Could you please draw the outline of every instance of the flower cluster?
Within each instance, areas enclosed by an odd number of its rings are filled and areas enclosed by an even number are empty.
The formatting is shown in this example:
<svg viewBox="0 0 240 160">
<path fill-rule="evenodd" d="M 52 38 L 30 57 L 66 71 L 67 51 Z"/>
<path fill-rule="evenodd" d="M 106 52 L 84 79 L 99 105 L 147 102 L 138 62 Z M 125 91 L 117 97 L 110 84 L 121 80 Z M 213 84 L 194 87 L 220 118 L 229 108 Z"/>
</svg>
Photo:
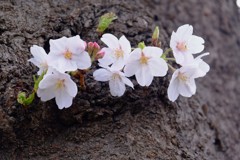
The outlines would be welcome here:
<svg viewBox="0 0 240 160">
<path fill-rule="evenodd" d="M 74 71 L 78 69 L 83 69 L 81 70 L 88 69 L 91 65 L 91 59 L 89 55 L 85 50 L 86 48 L 86 43 L 78 36 L 69 38 L 63 37 L 59 39 L 55 40 L 50 40 L 50 51 L 48 55 L 42 47 L 36 46 L 32 46 L 30 50 L 34 58 L 31 58 L 29 61 L 36 65 L 39 68 L 38 75 L 42 75 L 45 71 L 46 73 L 40 83 L 37 91 L 37 95 L 41 98 L 42 101 L 47 101 L 51 99 L 55 98 L 57 104 L 60 109 L 71 107 L 73 98 L 77 95 L 77 86 L 73 80 L 71 79 L 70 75 L 65 72 Z"/>
<path fill-rule="evenodd" d="M 193 27 L 190 25 L 182 25 L 177 31 L 172 33 L 170 45 L 174 58 L 169 57 L 168 53 L 169 49 L 163 53 L 163 51 L 159 46 L 158 41 L 159 31 L 157 30 L 153 37 L 154 46 L 147 46 L 143 43 L 139 43 L 138 48 L 132 48 L 130 42 L 124 35 L 118 38 L 111 34 L 103 34 L 101 40 L 107 47 L 100 49 L 100 46 L 95 42 L 89 42 L 88 44 L 78 36 L 76 36 L 69 38 L 64 37 L 54 40 L 50 40 L 50 51 L 48 55 L 43 48 L 36 45 L 32 46 L 30 50 L 33 56 L 29 61 L 31 62 L 39 68 L 38 75 L 44 75 L 38 86 L 37 93 L 38 97 L 40 97 L 42 101 L 47 101 L 54 98 L 59 109 L 71 107 L 73 99 L 77 94 L 78 91 L 76 83 L 72 80 L 69 73 L 78 71 L 79 70 L 86 70 L 90 68 L 92 61 L 98 60 L 100 68 L 93 72 L 93 76 L 95 80 L 109 83 L 110 92 L 112 96 L 122 96 L 126 89 L 126 85 L 134 89 L 134 85 L 129 78 L 135 76 L 137 81 L 140 86 L 150 86 L 154 77 L 163 77 L 167 74 L 169 67 L 173 72 L 173 74 L 167 92 L 170 100 L 175 101 L 179 95 L 186 97 L 191 97 L 196 91 L 195 78 L 204 77 L 210 68 L 209 65 L 202 60 L 202 57 L 208 55 L 209 53 L 202 54 L 195 58 L 193 55 L 202 52 L 204 48 L 204 40 L 200 37 L 193 35 Z M 167 62 L 171 60 L 174 60 L 180 68 L 176 69 Z"/>
</svg>

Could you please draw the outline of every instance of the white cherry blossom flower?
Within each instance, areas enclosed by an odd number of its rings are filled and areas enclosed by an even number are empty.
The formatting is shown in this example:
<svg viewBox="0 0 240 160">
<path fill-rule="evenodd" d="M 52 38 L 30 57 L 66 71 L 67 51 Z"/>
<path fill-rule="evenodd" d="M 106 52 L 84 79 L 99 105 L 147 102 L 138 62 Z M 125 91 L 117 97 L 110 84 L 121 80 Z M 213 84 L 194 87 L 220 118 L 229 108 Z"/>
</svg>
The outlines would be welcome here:
<svg viewBox="0 0 240 160">
<path fill-rule="evenodd" d="M 93 74 L 95 80 L 104 82 L 109 81 L 110 92 L 112 96 L 117 96 L 119 97 L 123 95 L 126 89 L 125 85 L 127 85 L 133 88 L 133 83 L 127 78 L 126 77 L 123 72 L 119 71 L 117 68 L 111 67 L 106 67 L 104 68 L 103 68 L 96 70 Z M 102 67 L 104 67 L 103 65 Z"/>
<path fill-rule="evenodd" d="M 162 77 L 166 75 L 167 73 L 168 68 L 167 64 L 161 57 L 162 53 L 162 49 L 161 49 L 157 47 L 144 47 L 142 51 L 140 48 L 135 49 L 132 53 L 131 53 L 127 63 L 124 69 L 124 74 L 128 77 L 135 75 L 136 77 L 137 82 L 142 86 L 148 86 L 152 83 L 153 77 Z"/>
<path fill-rule="evenodd" d="M 61 73 L 55 70 L 54 69 L 53 74 L 51 74 L 45 75 L 43 79 L 39 84 L 39 88 L 37 92 L 38 97 L 40 97 L 43 102 L 47 101 L 53 98 L 55 98 L 56 104 L 57 104 L 59 109 L 67 108 L 71 106 L 73 98 L 77 95 L 77 86 L 70 77 L 71 76 L 65 73 Z"/>
<path fill-rule="evenodd" d="M 110 34 L 104 34 L 101 39 L 108 47 L 109 48 L 102 48 L 102 50 L 100 51 L 104 52 L 104 57 L 98 60 L 100 64 L 108 65 L 108 66 L 112 64 L 113 67 L 115 68 L 122 69 L 124 66 L 128 58 L 131 51 L 131 47 L 130 43 L 126 38 L 125 36 L 121 36 L 119 40 L 114 35 Z"/>
<path fill-rule="evenodd" d="M 170 100 L 173 102 L 177 99 L 179 95 L 181 95 L 185 97 L 190 97 L 196 93 L 196 89 L 195 78 L 197 77 L 196 73 L 197 69 L 195 66 L 184 66 L 179 69 L 175 70 L 175 71 L 172 76 L 169 86 L 167 91 L 169 100 Z"/>
<path fill-rule="evenodd" d="M 201 59 L 203 57 L 209 55 L 208 51 L 207 53 L 204 53 L 198 56 L 194 59 L 191 61 L 186 62 L 188 63 L 183 64 L 183 66 L 191 66 L 196 67 L 197 70 L 196 71 L 195 77 L 197 78 L 202 77 L 204 77 L 209 70 L 210 70 L 210 66 L 205 62 Z"/>
<path fill-rule="evenodd" d="M 191 54 L 194 54 L 202 52 L 204 48 L 204 40 L 200 37 L 193 35 L 193 28 L 191 25 L 185 24 L 187 25 L 180 26 L 175 33 L 174 30 L 171 36 L 170 44 L 170 48 L 171 46 L 175 58 L 177 63 L 181 65 L 186 61 L 190 61 L 193 59 L 193 55 Z"/>
<path fill-rule="evenodd" d="M 39 75 L 40 75 L 44 72 L 48 70 L 49 66 L 48 65 L 48 56 L 44 49 L 43 48 L 36 45 L 33 45 L 30 49 L 30 51 L 33 56 L 33 58 L 29 58 L 31 59 L 27 60 L 31 62 L 40 69 L 39 70 L 37 73 Z"/>
<path fill-rule="evenodd" d="M 91 59 L 89 55 L 85 50 L 86 46 L 86 44 L 78 35 L 70 38 L 63 37 L 59 39 L 54 40 L 50 40 L 50 46 L 49 61 L 49 65 L 50 65 L 54 68 L 60 72 L 64 73 L 66 71 L 74 71 L 78 69 L 86 69 L 90 67 L 91 65 Z"/>
</svg>

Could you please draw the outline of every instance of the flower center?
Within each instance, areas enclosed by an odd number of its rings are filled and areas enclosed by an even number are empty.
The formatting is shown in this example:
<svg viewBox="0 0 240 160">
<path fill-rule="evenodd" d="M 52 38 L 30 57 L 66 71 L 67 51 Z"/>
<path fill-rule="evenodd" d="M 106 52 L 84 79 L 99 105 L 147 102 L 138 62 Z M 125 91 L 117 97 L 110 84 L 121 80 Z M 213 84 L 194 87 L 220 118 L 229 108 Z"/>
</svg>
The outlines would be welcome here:
<svg viewBox="0 0 240 160">
<path fill-rule="evenodd" d="M 39 65 L 43 68 L 48 68 L 48 63 L 46 62 L 44 62 Z"/>
<path fill-rule="evenodd" d="M 146 57 L 143 53 L 140 59 L 140 64 L 147 64 L 149 59 L 150 58 Z"/>
<path fill-rule="evenodd" d="M 117 73 L 113 73 L 112 77 L 112 81 L 113 80 L 121 79 L 120 75 Z"/>
<path fill-rule="evenodd" d="M 119 49 L 116 49 L 115 51 L 115 55 L 117 59 L 122 58 L 124 54 L 123 50 Z"/>
<path fill-rule="evenodd" d="M 72 59 L 72 51 L 71 53 L 68 49 L 64 54 L 64 57 L 67 59 Z"/>
<path fill-rule="evenodd" d="M 186 82 L 188 79 L 188 77 L 182 73 L 179 73 L 178 75 L 178 79 L 184 82 Z"/>
<path fill-rule="evenodd" d="M 185 42 L 178 42 L 176 47 L 177 47 L 178 50 L 182 51 L 186 51 L 187 50 L 187 46 Z"/>
<path fill-rule="evenodd" d="M 64 86 L 64 81 L 66 80 L 62 79 L 64 80 L 58 80 L 56 84 L 56 88 L 59 89 L 63 88 Z"/>
</svg>

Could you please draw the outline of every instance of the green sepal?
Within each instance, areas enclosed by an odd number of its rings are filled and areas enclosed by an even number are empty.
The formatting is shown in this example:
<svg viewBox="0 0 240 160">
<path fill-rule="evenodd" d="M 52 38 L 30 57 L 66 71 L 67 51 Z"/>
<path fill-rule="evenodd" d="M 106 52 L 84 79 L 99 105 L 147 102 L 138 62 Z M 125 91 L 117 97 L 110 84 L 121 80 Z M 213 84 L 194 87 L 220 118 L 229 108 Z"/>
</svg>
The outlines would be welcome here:
<svg viewBox="0 0 240 160">
<path fill-rule="evenodd" d="M 138 42 L 138 48 L 143 49 L 146 47 L 144 42 L 140 42 L 139 44 Z"/>
</svg>

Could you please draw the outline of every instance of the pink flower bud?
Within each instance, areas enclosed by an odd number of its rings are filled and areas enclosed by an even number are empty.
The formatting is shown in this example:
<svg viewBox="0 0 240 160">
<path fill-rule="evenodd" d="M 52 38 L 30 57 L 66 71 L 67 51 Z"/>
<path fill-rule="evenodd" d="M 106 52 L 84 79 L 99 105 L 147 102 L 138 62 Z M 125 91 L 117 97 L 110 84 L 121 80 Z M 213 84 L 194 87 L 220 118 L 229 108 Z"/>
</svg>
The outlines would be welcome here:
<svg viewBox="0 0 240 160">
<path fill-rule="evenodd" d="M 91 57 L 92 60 L 96 59 L 97 54 L 100 50 L 100 45 L 99 47 L 98 43 L 94 42 L 88 42 L 87 49 L 88 52 Z"/>
<path fill-rule="evenodd" d="M 101 49 L 98 53 L 97 51 L 96 58 L 97 59 L 98 59 L 102 58 L 105 54 L 106 53 L 102 50 Z"/>
</svg>

